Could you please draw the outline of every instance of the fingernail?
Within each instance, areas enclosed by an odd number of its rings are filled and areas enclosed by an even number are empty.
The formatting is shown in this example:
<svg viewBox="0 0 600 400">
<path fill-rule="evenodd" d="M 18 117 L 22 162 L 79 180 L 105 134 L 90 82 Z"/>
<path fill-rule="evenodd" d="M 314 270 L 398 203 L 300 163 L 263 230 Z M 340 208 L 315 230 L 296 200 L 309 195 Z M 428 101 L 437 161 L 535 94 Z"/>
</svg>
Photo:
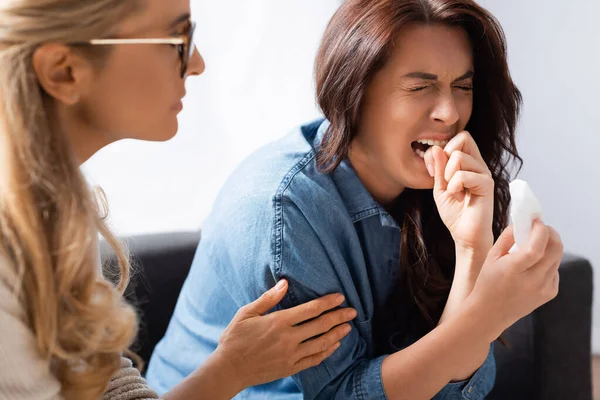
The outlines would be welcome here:
<svg viewBox="0 0 600 400">
<path fill-rule="evenodd" d="M 277 284 L 275 288 L 277 291 L 278 289 L 278 291 L 283 289 L 286 283 L 286 281 L 284 280 L 280 280 Z"/>
<path fill-rule="evenodd" d="M 430 176 L 433 177 L 434 175 L 434 169 L 432 165 L 433 164 L 427 164 L 427 169 Z"/>
<path fill-rule="evenodd" d="M 351 331 L 351 327 L 349 325 L 345 325 L 347 326 L 344 326 L 343 330 L 343 334 L 346 335 Z"/>
<path fill-rule="evenodd" d="M 357 315 L 357 314 L 356 310 L 352 309 L 347 312 L 347 318 L 350 319 L 354 319 Z"/>
<path fill-rule="evenodd" d="M 342 295 L 338 295 L 336 298 L 336 302 L 339 304 L 343 303 L 345 299 L 346 298 Z"/>
<path fill-rule="evenodd" d="M 338 349 L 340 347 L 341 343 L 339 342 L 337 342 L 334 346 L 334 350 Z"/>
</svg>

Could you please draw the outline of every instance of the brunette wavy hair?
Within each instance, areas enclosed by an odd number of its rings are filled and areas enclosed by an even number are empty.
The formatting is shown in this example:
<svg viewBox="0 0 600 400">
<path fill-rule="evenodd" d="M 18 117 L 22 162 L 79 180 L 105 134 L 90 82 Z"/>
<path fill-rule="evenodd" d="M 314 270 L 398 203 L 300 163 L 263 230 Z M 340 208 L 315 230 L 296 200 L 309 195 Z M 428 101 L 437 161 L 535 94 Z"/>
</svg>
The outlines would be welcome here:
<svg viewBox="0 0 600 400">
<path fill-rule="evenodd" d="M 362 103 L 368 87 L 373 77 L 387 62 L 393 50 L 393 44 L 403 28 L 410 24 L 441 24 L 461 28 L 468 34 L 474 57 L 474 101 L 472 115 L 466 127 L 475 140 L 495 182 L 493 232 L 496 239 L 508 223 L 509 183 L 512 164 L 523 165 L 515 145 L 515 131 L 522 100 L 521 94 L 511 79 L 508 67 L 505 35 L 498 21 L 486 10 L 471 0 L 346 0 L 334 15 L 326 30 L 317 56 L 315 68 L 317 99 L 319 106 L 330 123 L 317 157 L 318 165 L 323 172 L 332 172 L 346 156 L 357 131 Z M 395 217 L 402 226 L 400 287 L 390 301 L 398 301 L 398 296 L 407 296 L 415 305 L 424 330 L 432 329 L 438 322 L 446 302 L 452 282 L 455 262 L 454 242 L 439 216 L 431 191 L 406 189 L 402 196 Z"/>
</svg>

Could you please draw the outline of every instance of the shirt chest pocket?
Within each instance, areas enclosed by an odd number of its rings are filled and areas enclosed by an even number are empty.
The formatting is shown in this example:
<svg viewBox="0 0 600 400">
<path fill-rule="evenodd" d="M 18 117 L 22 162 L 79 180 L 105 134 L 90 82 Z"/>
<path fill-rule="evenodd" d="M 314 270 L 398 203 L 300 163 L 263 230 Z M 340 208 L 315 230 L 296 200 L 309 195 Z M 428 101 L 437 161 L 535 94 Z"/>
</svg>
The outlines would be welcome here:
<svg viewBox="0 0 600 400">
<path fill-rule="evenodd" d="M 363 321 L 355 321 L 356 326 L 361 337 L 365 338 L 366 339 L 371 339 L 372 337 L 372 333 L 373 329 L 371 319 L 367 319 Z"/>
<path fill-rule="evenodd" d="M 372 321 L 371 319 L 367 319 L 362 321 L 355 321 L 354 325 L 356 328 L 360 337 L 366 345 L 366 357 L 372 357 L 375 353 L 375 349 L 373 337 L 373 332 Z"/>
</svg>

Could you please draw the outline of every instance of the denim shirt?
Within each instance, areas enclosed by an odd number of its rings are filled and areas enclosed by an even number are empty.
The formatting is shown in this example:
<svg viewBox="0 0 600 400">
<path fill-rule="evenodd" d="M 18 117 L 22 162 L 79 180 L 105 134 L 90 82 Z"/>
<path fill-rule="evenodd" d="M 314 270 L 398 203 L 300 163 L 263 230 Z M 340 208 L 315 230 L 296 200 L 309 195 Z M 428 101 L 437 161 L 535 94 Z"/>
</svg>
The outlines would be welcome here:
<svg viewBox="0 0 600 400">
<path fill-rule="evenodd" d="M 341 292 L 347 297 L 344 306 L 354 307 L 358 313 L 349 335 L 342 340 L 340 348 L 320 365 L 301 372 L 292 377 L 248 389 L 238 395 L 237 399 L 386 399 L 381 370 L 385 354 L 377 354 L 373 320 L 375 312 L 382 307 L 396 286 L 400 265 L 400 226 L 370 195 L 346 159 L 332 174 L 322 174 L 316 167 L 316 150 L 328 125 L 327 121 L 320 120 L 296 129 L 282 139 L 259 150 L 242 163 L 225 184 L 203 229 L 203 234 L 189 275 L 184 285 L 166 335 L 157 346 L 150 362 L 146 379 L 161 395 L 192 373 L 215 350 L 220 336 L 239 308 L 257 298 L 283 277 L 289 280 L 289 291 L 278 308 L 289 308 L 330 293 Z M 447 384 L 434 399 L 484 399 L 494 386 L 496 370 L 492 345 L 487 359 L 470 380 Z M 395 334 L 405 346 L 415 341 L 400 331 Z"/>
</svg>

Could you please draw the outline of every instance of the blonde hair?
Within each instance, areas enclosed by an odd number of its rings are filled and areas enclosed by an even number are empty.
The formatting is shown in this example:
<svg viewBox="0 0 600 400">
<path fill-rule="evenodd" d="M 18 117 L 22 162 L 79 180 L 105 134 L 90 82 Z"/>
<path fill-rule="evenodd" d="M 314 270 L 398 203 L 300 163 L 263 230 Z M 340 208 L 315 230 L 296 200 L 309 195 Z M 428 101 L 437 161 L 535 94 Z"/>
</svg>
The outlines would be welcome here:
<svg viewBox="0 0 600 400">
<path fill-rule="evenodd" d="M 38 350 L 61 383 L 64 398 L 83 399 L 98 398 L 105 391 L 111 377 L 119 368 L 120 356 L 130 345 L 136 333 L 137 323 L 135 312 L 124 300 L 122 295 L 129 278 L 128 256 L 106 226 L 105 217 L 79 168 L 79 163 L 65 134 L 54 127 L 51 109 L 53 101 L 39 85 L 32 64 L 32 55 L 41 44 L 49 42 L 67 43 L 85 41 L 104 36 L 115 28 L 116 23 L 137 10 L 138 2 L 133 0 L 13 0 L 0 2 L 0 133 L 0 251 L 10 258 L 19 278 L 19 295 L 25 304 L 30 325 L 35 335 Z M 117 254 L 121 275 L 115 287 L 103 277 L 100 269 L 97 238 L 99 231 Z"/>
</svg>

